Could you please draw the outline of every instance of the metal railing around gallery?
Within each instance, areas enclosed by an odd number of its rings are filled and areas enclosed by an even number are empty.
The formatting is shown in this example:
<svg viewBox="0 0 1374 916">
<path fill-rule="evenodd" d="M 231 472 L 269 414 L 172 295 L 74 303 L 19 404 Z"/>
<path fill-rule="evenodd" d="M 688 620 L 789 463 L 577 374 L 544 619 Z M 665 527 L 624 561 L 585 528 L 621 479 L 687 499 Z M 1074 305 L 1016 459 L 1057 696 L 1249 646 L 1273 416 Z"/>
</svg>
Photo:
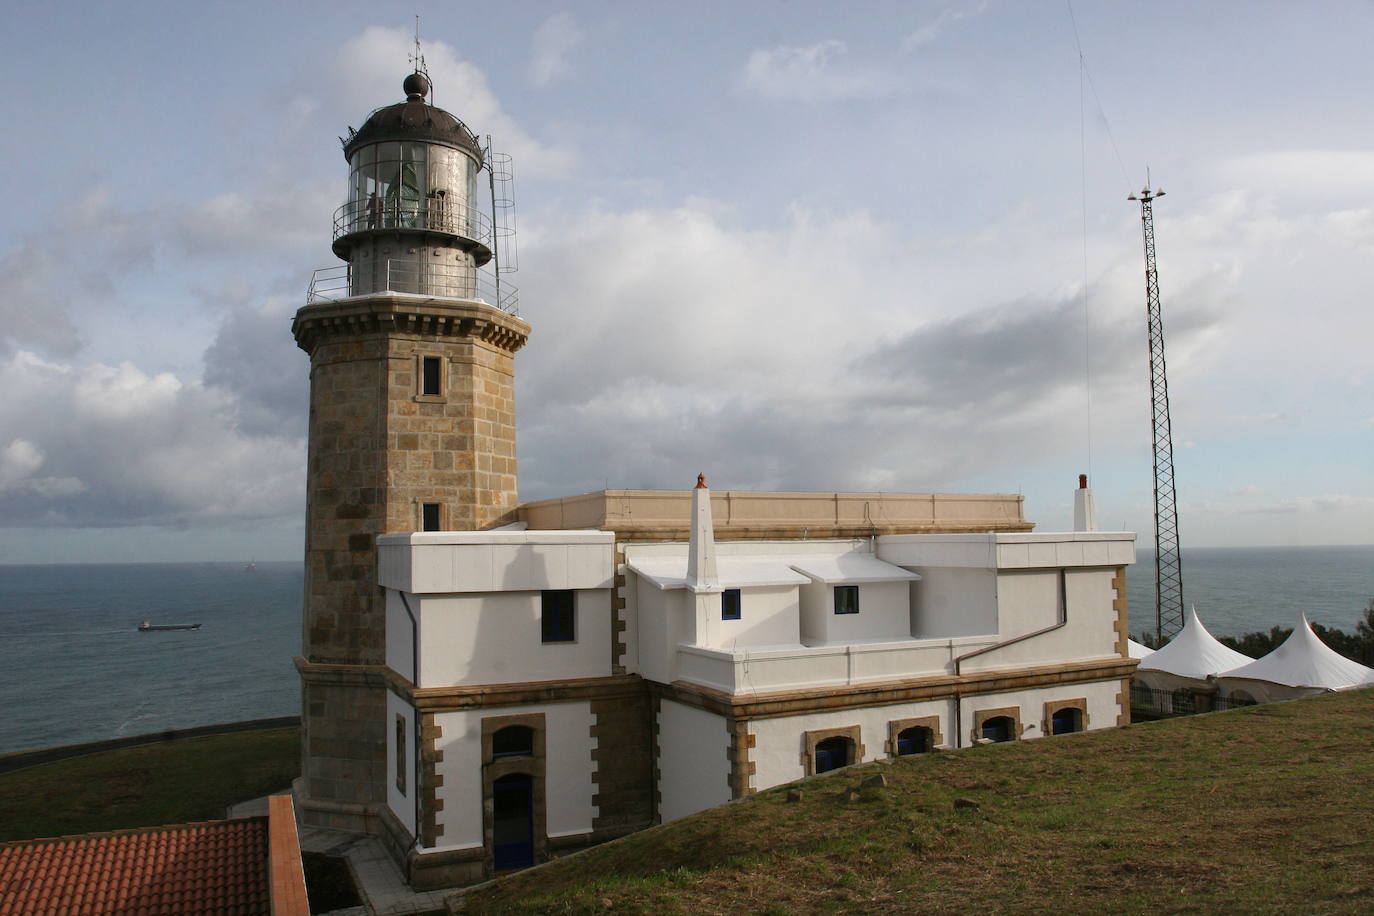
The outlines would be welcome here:
<svg viewBox="0 0 1374 916">
<path fill-rule="evenodd" d="M 307 304 L 325 301 L 334 301 L 360 295 L 405 294 L 480 301 L 493 305 L 510 314 L 518 314 L 518 288 L 506 281 L 497 282 L 490 273 L 465 266 L 420 263 L 415 261 L 387 259 L 361 270 L 350 264 L 318 269 L 313 273 L 307 296 Z"/>
</svg>

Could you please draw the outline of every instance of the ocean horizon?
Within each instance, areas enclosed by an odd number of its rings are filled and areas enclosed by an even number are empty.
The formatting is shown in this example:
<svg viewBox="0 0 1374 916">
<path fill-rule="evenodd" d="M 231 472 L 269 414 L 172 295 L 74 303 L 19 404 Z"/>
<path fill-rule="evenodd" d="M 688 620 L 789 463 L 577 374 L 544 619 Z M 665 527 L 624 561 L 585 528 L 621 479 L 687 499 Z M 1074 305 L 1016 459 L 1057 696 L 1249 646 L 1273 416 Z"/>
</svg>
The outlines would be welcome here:
<svg viewBox="0 0 1374 916">
<path fill-rule="evenodd" d="M 299 686 L 292 658 L 300 652 L 303 564 L 297 561 L 258 562 L 251 570 L 241 561 L 219 562 L 0 565 L 0 639 L 7 648 L 7 663 L 0 671 L 0 692 L 9 714 L 0 721 L 0 754 L 231 721 L 299 714 Z M 1183 552 L 1185 602 L 1195 605 L 1206 626 L 1217 636 L 1293 626 L 1300 611 L 1322 625 L 1352 631 L 1374 593 L 1374 546 L 1195 548 Z M 1142 549 L 1126 573 L 1132 637 L 1154 628 L 1153 553 Z M 194 631 L 138 632 L 141 620 L 162 624 L 202 624 Z"/>
</svg>

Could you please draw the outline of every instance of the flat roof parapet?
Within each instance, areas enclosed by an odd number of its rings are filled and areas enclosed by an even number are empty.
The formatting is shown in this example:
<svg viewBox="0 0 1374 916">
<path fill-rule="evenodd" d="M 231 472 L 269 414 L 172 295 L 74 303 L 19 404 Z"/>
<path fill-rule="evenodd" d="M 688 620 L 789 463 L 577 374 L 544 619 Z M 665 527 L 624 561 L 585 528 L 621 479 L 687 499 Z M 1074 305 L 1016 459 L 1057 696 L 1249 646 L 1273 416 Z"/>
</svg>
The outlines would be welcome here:
<svg viewBox="0 0 1374 916">
<path fill-rule="evenodd" d="M 1023 518 L 1023 496 L 1011 494 L 945 494 L 717 491 L 711 491 L 715 537 L 720 540 L 866 537 L 885 534 L 1030 532 L 1035 526 Z M 620 540 L 683 540 L 688 537 L 692 490 L 602 490 L 578 495 L 524 503 L 518 508 L 519 518 L 534 530 L 586 528 L 614 531 Z"/>
</svg>

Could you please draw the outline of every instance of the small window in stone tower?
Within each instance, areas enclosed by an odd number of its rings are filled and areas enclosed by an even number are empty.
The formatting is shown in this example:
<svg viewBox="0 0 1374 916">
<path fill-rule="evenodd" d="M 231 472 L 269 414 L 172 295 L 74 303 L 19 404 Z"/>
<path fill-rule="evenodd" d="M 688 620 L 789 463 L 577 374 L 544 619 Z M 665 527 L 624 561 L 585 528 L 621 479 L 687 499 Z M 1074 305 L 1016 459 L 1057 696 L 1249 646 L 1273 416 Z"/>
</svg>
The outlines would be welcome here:
<svg viewBox="0 0 1374 916">
<path fill-rule="evenodd" d="M 427 396 L 438 396 L 442 394 L 441 388 L 442 382 L 442 366 L 440 358 L 427 356 L 422 358 L 422 387 L 421 394 Z"/>
<path fill-rule="evenodd" d="M 440 504 L 436 503 L 424 503 L 422 506 L 422 531 L 441 531 Z"/>
</svg>

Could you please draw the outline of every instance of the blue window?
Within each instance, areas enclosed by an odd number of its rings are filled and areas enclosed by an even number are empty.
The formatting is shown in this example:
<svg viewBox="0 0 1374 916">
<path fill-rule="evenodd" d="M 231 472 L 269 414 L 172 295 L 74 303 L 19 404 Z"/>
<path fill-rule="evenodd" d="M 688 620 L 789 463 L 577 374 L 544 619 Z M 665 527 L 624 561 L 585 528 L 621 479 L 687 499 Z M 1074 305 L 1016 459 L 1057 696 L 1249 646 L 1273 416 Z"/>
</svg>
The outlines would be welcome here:
<svg viewBox="0 0 1374 916">
<path fill-rule="evenodd" d="M 1082 724 L 1081 711 L 1073 707 L 1065 707 L 1055 711 L 1052 716 L 1051 725 L 1051 733 L 1055 735 L 1073 733 L 1082 731 Z"/>
<path fill-rule="evenodd" d="M 496 732 L 492 737 L 492 758 L 498 758 L 520 756 L 529 756 L 533 754 L 533 729 L 527 726 L 509 726 Z"/>
<path fill-rule="evenodd" d="M 546 590 L 541 593 L 541 623 L 542 643 L 563 643 L 575 641 L 575 602 L 573 590 Z"/>
<path fill-rule="evenodd" d="M 725 589 L 721 595 L 721 619 L 726 620 L 741 620 L 741 596 L 740 589 Z"/>
<path fill-rule="evenodd" d="M 982 728 L 982 737 L 994 742 L 1004 742 L 1013 740 L 1015 736 L 1016 724 L 1012 718 L 1007 716 L 997 716 L 984 721 Z"/>
<path fill-rule="evenodd" d="M 834 614 L 859 614 L 859 587 L 854 585 L 840 585 L 834 587 Z"/>
<path fill-rule="evenodd" d="M 930 750 L 932 733 L 930 728 L 917 726 L 902 730 L 897 737 L 897 754 L 901 756 L 925 753 Z"/>
<path fill-rule="evenodd" d="M 844 737 L 833 737 L 820 741 L 815 748 L 815 773 L 822 773 L 849 765 L 852 761 L 853 742 L 849 739 Z"/>
</svg>

